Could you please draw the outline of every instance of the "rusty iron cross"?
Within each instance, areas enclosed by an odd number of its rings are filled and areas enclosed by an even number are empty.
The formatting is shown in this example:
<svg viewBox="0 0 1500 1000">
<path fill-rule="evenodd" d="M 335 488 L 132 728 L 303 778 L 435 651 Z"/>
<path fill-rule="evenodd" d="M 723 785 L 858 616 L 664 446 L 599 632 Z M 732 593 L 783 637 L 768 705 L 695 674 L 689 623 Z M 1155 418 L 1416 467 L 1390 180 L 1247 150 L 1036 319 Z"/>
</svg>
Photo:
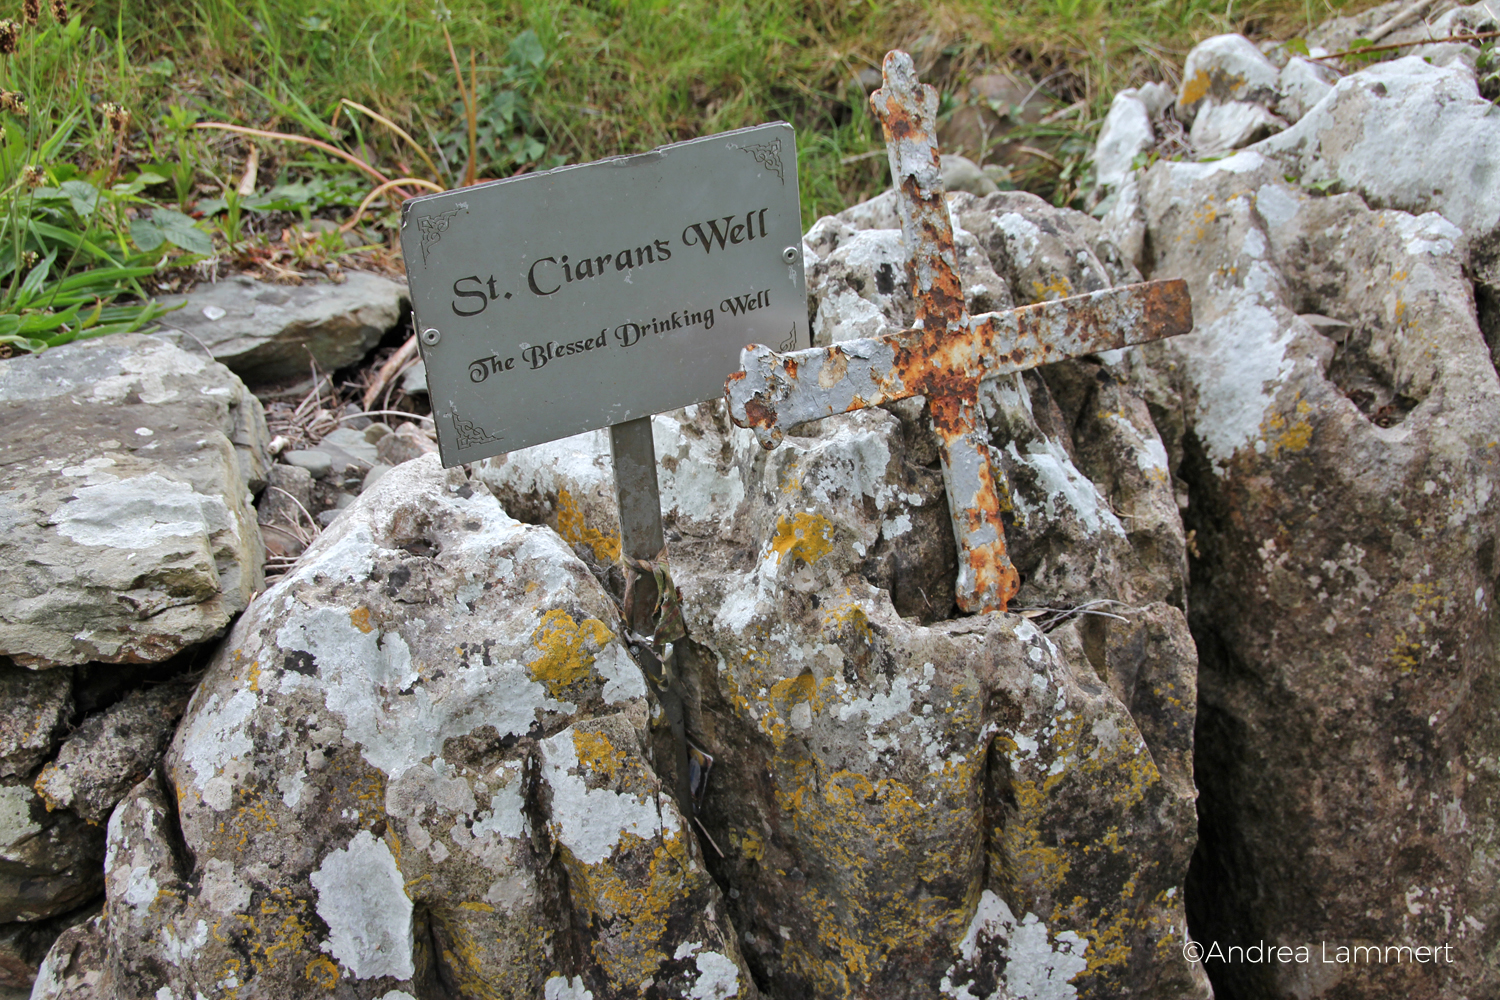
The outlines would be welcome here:
<svg viewBox="0 0 1500 1000">
<path fill-rule="evenodd" d="M 913 329 L 784 354 L 756 344 L 742 350 L 741 367 L 726 381 L 726 396 L 734 423 L 752 429 L 767 450 L 779 444 L 785 426 L 920 395 L 926 396 L 941 447 L 941 464 L 959 556 L 956 603 L 966 612 L 1003 611 L 1019 589 L 1019 577 L 1007 554 L 1000 502 L 1003 470 L 994 462 L 978 398 L 979 382 L 1053 362 L 1186 333 L 1192 329 L 1191 303 L 1185 282 L 1177 280 L 1147 282 L 997 313 L 969 316 L 959 275 L 951 221 L 939 172 L 939 152 L 934 138 L 938 97 L 933 87 L 919 83 L 911 57 L 897 50 L 883 60 L 884 84 L 870 99 L 884 130 L 893 180 L 901 191 L 900 212 L 916 309 Z"/>
</svg>

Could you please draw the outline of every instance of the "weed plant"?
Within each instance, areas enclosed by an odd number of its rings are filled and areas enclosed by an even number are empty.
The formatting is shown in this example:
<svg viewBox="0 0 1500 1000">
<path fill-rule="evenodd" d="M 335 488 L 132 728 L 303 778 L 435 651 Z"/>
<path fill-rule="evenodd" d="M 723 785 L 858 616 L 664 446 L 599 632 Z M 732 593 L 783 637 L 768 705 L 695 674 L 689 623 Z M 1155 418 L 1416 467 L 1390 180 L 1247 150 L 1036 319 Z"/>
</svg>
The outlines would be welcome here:
<svg viewBox="0 0 1500 1000">
<path fill-rule="evenodd" d="M 0 227 L 0 349 L 37 351 L 75 339 L 143 328 L 163 310 L 145 295 L 139 282 L 177 255 L 167 245 L 195 254 L 212 254 L 212 240 L 182 213 L 152 206 L 141 193 L 162 178 L 138 170 L 122 176 L 119 162 L 131 125 L 131 115 L 117 104 L 94 101 L 88 71 L 103 65 L 112 48 L 97 30 L 83 26 L 80 16 L 69 17 L 64 1 L 50 3 L 51 23 L 43 20 L 34 2 L 18 13 L 22 19 L 0 21 Z M 136 301 L 119 303 L 122 294 Z"/>
</svg>

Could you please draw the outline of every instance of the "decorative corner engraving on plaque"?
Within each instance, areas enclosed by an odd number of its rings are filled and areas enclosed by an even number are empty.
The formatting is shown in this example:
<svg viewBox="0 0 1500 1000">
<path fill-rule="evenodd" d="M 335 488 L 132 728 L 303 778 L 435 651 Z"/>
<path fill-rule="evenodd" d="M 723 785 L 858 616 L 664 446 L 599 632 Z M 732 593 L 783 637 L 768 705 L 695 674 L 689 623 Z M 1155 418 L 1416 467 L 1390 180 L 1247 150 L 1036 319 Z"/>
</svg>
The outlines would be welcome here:
<svg viewBox="0 0 1500 1000">
<path fill-rule="evenodd" d="M 454 427 L 459 450 L 467 449 L 481 444 L 500 441 L 473 422 L 460 417 L 455 413 L 450 416 Z"/>
<path fill-rule="evenodd" d="M 775 173 L 784 185 L 785 181 L 781 156 L 781 141 L 777 139 L 767 143 L 741 146 L 736 148 L 749 153 L 759 164 Z"/>
<path fill-rule="evenodd" d="M 443 234 L 450 229 L 454 218 L 461 211 L 467 214 L 467 207 L 449 210 L 429 216 L 417 217 L 417 222 L 421 239 L 421 248 L 425 265 L 430 248 L 441 240 Z"/>
<path fill-rule="evenodd" d="M 786 353 L 796 348 L 797 335 L 795 322 L 793 322 L 790 329 L 788 337 L 778 345 L 777 351 L 781 353 Z"/>
</svg>

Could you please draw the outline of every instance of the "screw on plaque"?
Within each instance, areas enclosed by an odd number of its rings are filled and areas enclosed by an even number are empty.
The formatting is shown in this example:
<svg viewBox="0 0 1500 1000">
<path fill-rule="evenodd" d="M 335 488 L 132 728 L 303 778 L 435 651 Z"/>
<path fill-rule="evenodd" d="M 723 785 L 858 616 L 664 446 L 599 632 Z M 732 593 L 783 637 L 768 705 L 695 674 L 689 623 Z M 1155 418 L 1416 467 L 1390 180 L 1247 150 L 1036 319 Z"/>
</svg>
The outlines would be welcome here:
<svg viewBox="0 0 1500 1000">
<path fill-rule="evenodd" d="M 797 247 L 789 246 L 782 251 L 782 258 L 786 264 L 794 264 L 800 255 L 800 251 Z"/>
<path fill-rule="evenodd" d="M 437 345 L 441 338 L 441 334 L 439 330 L 435 328 L 427 328 L 422 331 L 420 336 L 423 343 L 429 346 Z"/>
</svg>

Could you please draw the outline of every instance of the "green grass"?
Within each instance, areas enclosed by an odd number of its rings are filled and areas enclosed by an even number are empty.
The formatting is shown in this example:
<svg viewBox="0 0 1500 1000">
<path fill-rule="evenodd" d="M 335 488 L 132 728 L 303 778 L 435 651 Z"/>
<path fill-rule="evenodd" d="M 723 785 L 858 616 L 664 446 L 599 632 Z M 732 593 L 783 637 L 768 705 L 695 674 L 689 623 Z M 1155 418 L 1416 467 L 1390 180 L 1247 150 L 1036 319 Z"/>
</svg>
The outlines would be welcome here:
<svg viewBox="0 0 1500 1000">
<path fill-rule="evenodd" d="M 880 161 L 840 162 L 879 145 L 856 75 L 894 46 L 918 46 L 932 81 L 949 90 L 974 70 L 1012 58 L 1038 77 L 1060 72 L 1049 85 L 1060 102 L 1086 101 L 1074 129 L 1086 132 L 1102 113 L 1114 89 L 1151 79 L 1172 78 L 1193 41 L 1226 30 L 1297 32 L 1340 7 L 1329 0 L 1244 0 L 1231 4 L 1193 0 L 1031 0 L 1019 3 L 744 0 L 740 3 L 525 0 L 494 3 L 454 0 L 445 7 L 394 0 L 249 0 L 184 0 L 116 6 L 106 0 L 91 8 L 89 22 L 118 30 L 131 67 L 173 67 L 173 75 L 136 71 L 129 85 L 154 121 L 172 104 L 212 118 L 315 134 L 402 173 L 428 174 L 413 153 L 364 116 L 342 115 L 337 128 L 329 127 L 341 97 L 359 101 L 389 117 L 439 157 L 445 185 L 459 180 L 466 151 L 462 107 L 441 26 L 449 27 L 465 75 L 474 57 L 482 138 L 489 137 L 482 177 L 648 149 L 658 144 L 783 117 L 799 127 L 803 206 L 809 220 L 876 191 L 885 182 Z M 530 31 L 540 60 L 519 73 L 514 44 Z"/>
<path fill-rule="evenodd" d="M 1055 107 L 1079 103 L 1072 117 L 1033 131 L 1056 155 L 1026 164 L 1016 183 L 1065 204 L 1085 194 L 1090 140 L 1114 90 L 1151 79 L 1175 80 L 1183 55 L 1200 38 L 1227 30 L 1284 38 L 1343 8 L 1332 0 L 1023 0 L 1019 2 L 872 0 L 502 0 L 452 0 L 447 6 L 406 0 L 99 0 L 67 21 L 22 28 L 18 53 L 0 60 L 0 80 L 26 98 L 28 114 L 2 113 L 7 138 L 0 143 L 0 290 L 0 311 L 17 313 L 16 296 L 28 270 L 54 250 L 48 280 L 94 268 L 184 265 L 205 256 L 207 232 L 215 234 L 214 252 L 231 263 L 261 258 L 290 219 L 349 218 L 379 175 L 451 186 L 463 183 L 470 154 L 470 131 L 456 67 L 473 93 L 475 173 L 482 179 L 648 149 L 655 145 L 781 118 L 797 126 L 804 221 L 877 193 L 887 182 L 880 140 L 859 79 L 892 47 L 907 48 L 951 111 L 963 82 L 989 67 L 1012 66 L 1042 80 Z M 296 134 L 330 144 L 371 166 L 367 172 L 303 145 L 195 128 L 208 120 Z M 410 182 L 376 202 L 360 233 L 392 247 L 395 205 L 419 189 Z M 41 237 L 28 219 L 83 234 L 88 247 Z M 101 103 L 122 104 L 133 120 L 123 135 L 111 127 Z M 95 192 L 88 211 L 62 191 L 66 181 Z M 299 248 L 302 256 L 345 252 L 339 240 Z M 41 190 L 19 182 L 28 164 L 46 172 Z M 117 292 L 139 291 L 134 275 L 112 274 Z M 375 114 L 409 134 L 406 142 Z"/>
</svg>

